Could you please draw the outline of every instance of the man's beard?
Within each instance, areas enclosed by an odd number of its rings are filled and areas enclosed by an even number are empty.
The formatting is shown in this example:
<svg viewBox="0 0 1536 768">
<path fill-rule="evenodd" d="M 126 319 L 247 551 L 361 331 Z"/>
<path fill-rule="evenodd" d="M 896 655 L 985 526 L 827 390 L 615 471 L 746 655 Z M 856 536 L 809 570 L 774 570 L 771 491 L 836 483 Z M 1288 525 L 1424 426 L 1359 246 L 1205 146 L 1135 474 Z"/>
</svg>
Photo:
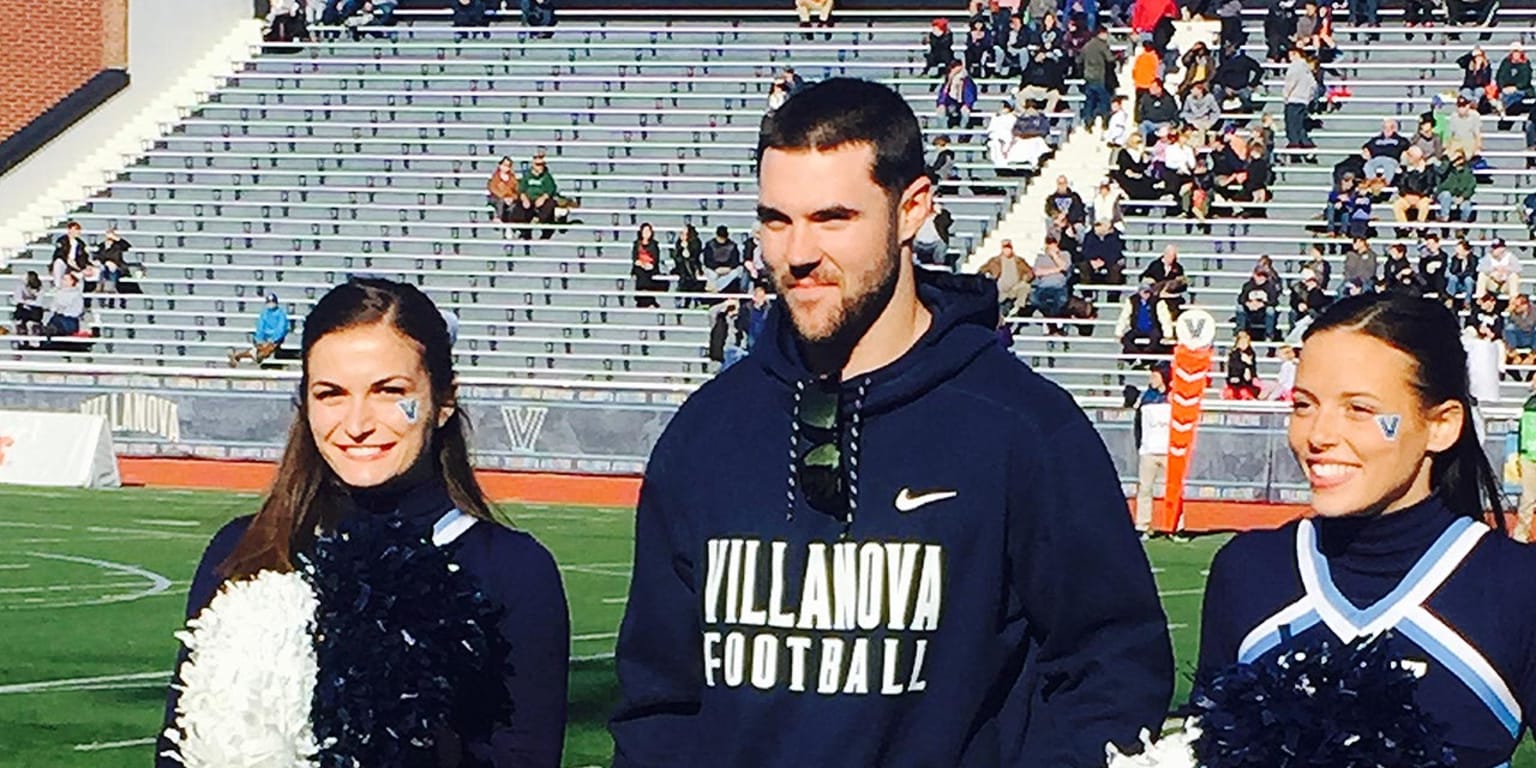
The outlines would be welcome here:
<svg viewBox="0 0 1536 768">
<path fill-rule="evenodd" d="M 872 282 L 860 293 L 841 298 L 841 302 L 825 328 L 807 328 L 807 319 L 794 312 L 791 302 L 786 304 L 797 338 L 816 359 L 845 361 L 853 349 L 890 303 L 899 281 L 902 249 L 895 237 L 893 225 L 886 247 L 887 257 L 882 260 L 880 270 L 874 274 Z M 794 279 L 790 274 L 781 279 L 781 289 L 787 289 Z M 846 281 L 849 275 L 845 274 L 841 277 Z"/>
</svg>

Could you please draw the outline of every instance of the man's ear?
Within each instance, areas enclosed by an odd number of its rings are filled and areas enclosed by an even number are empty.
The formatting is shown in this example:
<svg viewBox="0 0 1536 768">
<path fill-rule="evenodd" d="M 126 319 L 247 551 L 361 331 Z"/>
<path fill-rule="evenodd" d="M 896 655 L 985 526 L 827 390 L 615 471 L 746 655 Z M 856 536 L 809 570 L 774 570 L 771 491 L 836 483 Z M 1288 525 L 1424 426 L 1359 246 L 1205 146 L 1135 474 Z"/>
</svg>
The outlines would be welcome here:
<svg viewBox="0 0 1536 768">
<path fill-rule="evenodd" d="M 907 243 L 913 241 L 922 226 L 933 214 L 933 182 L 926 174 L 911 182 L 901 194 L 898 204 L 897 214 L 898 242 Z"/>
</svg>

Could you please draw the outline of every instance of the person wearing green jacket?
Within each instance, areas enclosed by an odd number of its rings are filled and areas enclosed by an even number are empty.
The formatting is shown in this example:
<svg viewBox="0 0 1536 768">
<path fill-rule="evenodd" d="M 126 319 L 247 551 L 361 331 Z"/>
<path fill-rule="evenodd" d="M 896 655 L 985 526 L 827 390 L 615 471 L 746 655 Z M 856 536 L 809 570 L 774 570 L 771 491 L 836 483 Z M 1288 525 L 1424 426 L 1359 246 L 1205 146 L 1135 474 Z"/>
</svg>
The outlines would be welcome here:
<svg viewBox="0 0 1536 768">
<path fill-rule="evenodd" d="M 541 149 L 535 153 L 529 168 L 520 179 L 521 203 L 533 221 L 548 225 L 554 222 L 558 191 L 557 184 L 547 167 L 545 152 Z M 548 239 L 553 236 L 554 228 L 546 226 L 543 230 L 542 239 Z M 524 238 L 531 238 L 531 231 L 524 229 Z"/>
<path fill-rule="evenodd" d="M 1521 493 L 1517 510 L 1517 517 L 1513 535 L 1518 541 L 1527 542 L 1531 540 L 1533 513 L 1536 513 L 1536 384 L 1533 384 L 1533 393 L 1523 404 L 1519 426 L 1518 439 L 1518 456 L 1520 476 Z"/>
<path fill-rule="evenodd" d="M 1476 191 L 1477 182 L 1475 176 L 1464 155 L 1460 150 L 1451 150 L 1440 168 L 1440 181 L 1437 188 L 1437 201 L 1442 220 L 1447 221 L 1455 220 L 1472 221 L 1475 215 L 1472 199 Z"/>
<path fill-rule="evenodd" d="M 1495 74 L 1495 82 L 1499 90 L 1499 101 L 1504 111 L 1533 95 L 1532 78 L 1532 67 L 1519 41 L 1510 43 L 1510 52 L 1500 64 Z"/>
</svg>

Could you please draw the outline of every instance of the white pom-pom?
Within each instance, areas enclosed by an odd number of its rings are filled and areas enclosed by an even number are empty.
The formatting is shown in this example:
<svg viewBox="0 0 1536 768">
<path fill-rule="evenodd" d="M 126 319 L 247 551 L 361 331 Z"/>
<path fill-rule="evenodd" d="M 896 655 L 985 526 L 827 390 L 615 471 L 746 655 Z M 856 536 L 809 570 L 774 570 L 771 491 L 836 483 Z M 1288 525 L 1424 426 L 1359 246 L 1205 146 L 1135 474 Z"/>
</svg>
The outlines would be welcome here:
<svg viewBox="0 0 1536 768">
<path fill-rule="evenodd" d="M 1155 742 L 1151 740 L 1149 732 L 1144 729 L 1140 735 L 1143 747 L 1141 754 L 1133 756 L 1122 754 L 1113 743 L 1106 746 L 1107 758 L 1106 768 L 1200 768 L 1192 748 L 1200 733 L 1197 719 L 1192 718 L 1185 721 L 1182 727 L 1165 734 Z"/>
<path fill-rule="evenodd" d="M 165 733 L 176 749 L 166 754 L 189 768 L 310 768 L 317 749 L 310 721 L 311 700 L 318 671 L 312 632 L 317 603 L 312 587 L 299 574 L 264 571 L 251 579 L 227 583 L 204 610 L 176 635 L 190 651 L 180 670 L 181 686 L 175 727 Z"/>
</svg>

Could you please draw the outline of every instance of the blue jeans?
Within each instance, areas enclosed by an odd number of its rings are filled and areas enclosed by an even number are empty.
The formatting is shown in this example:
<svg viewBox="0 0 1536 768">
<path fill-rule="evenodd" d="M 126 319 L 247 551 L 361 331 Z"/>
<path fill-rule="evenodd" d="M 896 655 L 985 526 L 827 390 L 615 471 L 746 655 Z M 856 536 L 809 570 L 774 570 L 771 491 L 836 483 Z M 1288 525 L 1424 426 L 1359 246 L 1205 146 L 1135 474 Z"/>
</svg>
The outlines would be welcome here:
<svg viewBox="0 0 1536 768">
<path fill-rule="evenodd" d="M 1241 110 L 1245 112 L 1253 112 L 1255 108 L 1252 99 L 1252 88 L 1230 89 L 1220 84 L 1213 84 L 1212 92 L 1220 105 L 1230 98 L 1235 97 L 1239 100 Z"/>
<path fill-rule="evenodd" d="M 1263 337 L 1257 340 L 1264 341 L 1278 339 L 1277 330 L 1278 312 L 1273 306 L 1258 310 L 1251 310 L 1244 306 L 1239 306 L 1237 312 L 1238 330 L 1247 330 L 1262 329 Z"/>
<path fill-rule="evenodd" d="M 1536 329 L 1529 331 L 1524 331 L 1516 327 L 1512 323 L 1506 325 L 1504 332 L 1504 341 L 1509 349 L 1528 350 L 1536 349 Z"/>
<path fill-rule="evenodd" d="M 1350 12 L 1349 16 L 1351 24 L 1358 26 L 1364 24 L 1379 25 L 1379 0 L 1349 0 Z"/>
<path fill-rule="evenodd" d="M 1449 192 L 1442 192 L 1437 195 L 1436 200 L 1439 207 L 1442 220 L 1449 221 L 1454 210 L 1459 221 L 1472 221 L 1475 214 L 1473 203 L 1470 199 L 1457 203 Z"/>
<path fill-rule="evenodd" d="M 1061 316 L 1069 298 L 1066 284 L 1054 285 L 1042 285 L 1037 283 L 1032 290 L 1030 303 L 1041 311 L 1044 316 L 1051 317 Z"/>
<path fill-rule="evenodd" d="M 1307 124 L 1308 118 L 1308 105 L 1299 103 L 1285 103 L 1284 108 L 1284 128 L 1287 144 L 1292 147 L 1311 147 L 1312 145 Z"/>
<path fill-rule="evenodd" d="M 1325 218 L 1328 232 L 1332 234 L 1344 234 L 1350 220 L 1350 213 L 1348 209 L 1329 205 L 1325 210 Z"/>
<path fill-rule="evenodd" d="M 1470 297 L 1475 288 L 1475 275 L 1460 276 L 1448 274 L 1446 280 L 1446 290 L 1447 296 L 1463 298 Z"/>
<path fill-rule="evenodd" d="M 1102 83 L 1084 83 L 1083 92 L 1085 98 L 1081 114 L 1085 125 L 1092 127 L 1096 119 L 1101 116 L 1106 127 L 1109 119 L 1111 96 L 1106 86 Z"/>
<path fill-rule="evenodd" d="M 1513 91 L 1500 93 L 1500 100 L 1506 110 L 1525 99 L 1527 95 L 1525 92 L 1517 89 Z"/>
<path fill-rule="evenodd" d="M 1371 157 L 1364 165 L 1363 171 L 1366 178 L 1370 178 L 1380 175 L 1390 183 L 1394 178 L 1400 167 L 1399 161 L 1387 156 Z"/>
</svg>

